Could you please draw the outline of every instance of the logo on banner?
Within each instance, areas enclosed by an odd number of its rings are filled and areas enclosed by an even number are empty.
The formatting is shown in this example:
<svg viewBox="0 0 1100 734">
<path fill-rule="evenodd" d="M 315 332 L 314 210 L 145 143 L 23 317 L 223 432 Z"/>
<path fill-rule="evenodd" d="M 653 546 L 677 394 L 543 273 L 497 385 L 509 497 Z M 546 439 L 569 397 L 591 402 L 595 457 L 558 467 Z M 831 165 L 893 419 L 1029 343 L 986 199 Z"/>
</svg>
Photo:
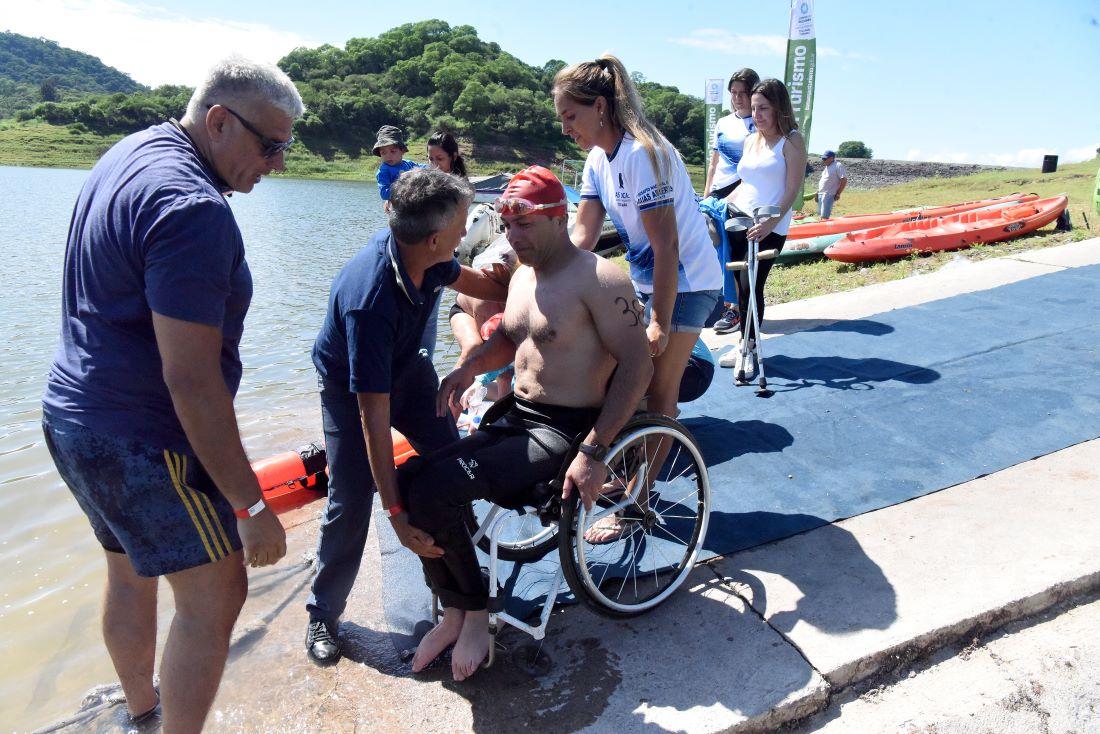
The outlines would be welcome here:
<svg viewBox="0 0 1100 734">
<path fill-rule="evenodd" d="M 707 81 L 706 94 L 706 104 L 721 104 L 722 98 L 721 88 L 722 80 L 720 79 L 712 79 Z"/>
</svg>

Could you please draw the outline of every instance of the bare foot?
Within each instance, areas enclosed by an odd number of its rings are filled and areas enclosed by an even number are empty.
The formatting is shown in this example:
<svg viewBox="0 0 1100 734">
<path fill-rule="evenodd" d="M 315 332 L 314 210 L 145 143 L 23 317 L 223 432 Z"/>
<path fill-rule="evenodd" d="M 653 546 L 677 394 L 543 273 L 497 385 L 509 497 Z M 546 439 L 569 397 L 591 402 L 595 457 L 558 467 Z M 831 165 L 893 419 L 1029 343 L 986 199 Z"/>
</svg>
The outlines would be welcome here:
<svg viewBox="0 0 1100 734">
<path fill-rule="evenodd" d="M 465 612 L 455 608 L 444 608 L 443 620 L 425 635 L 417 648 L 412 661 L 412 672 L 418 673 L 432 663 L 441 654 L 458 640 L 463 624 Z"/>
<path fill-rule="evenodd" d="M 603 544 L 615 541 L 621 538 L 628 530 L 627 524 L 622 522 L 617 514 L 611 514 L 600 519 L 585 531 L 584 538 L 587 542 L 594 544 Z"/>
<path fill-rule="evenodd" d="M 462 681 L 470 677 L 487 657 L 491 642 L 488 629 L 488 610 L 466 612 L 461 631 L 452 654 L 452 672 L 454 681 Z"/>
</svg>

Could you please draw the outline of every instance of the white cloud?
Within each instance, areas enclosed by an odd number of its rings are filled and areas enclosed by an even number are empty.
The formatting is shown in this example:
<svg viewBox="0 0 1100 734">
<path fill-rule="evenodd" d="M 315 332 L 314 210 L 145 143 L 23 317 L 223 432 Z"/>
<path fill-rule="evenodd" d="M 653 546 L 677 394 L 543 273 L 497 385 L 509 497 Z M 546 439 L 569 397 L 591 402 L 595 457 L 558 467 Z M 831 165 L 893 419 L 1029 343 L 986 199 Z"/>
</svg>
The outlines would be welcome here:
<svg viewBox="0 0 1100 734">
<path fill-rule="evenodd" d="M 732 55 L 767 56 L 786 56 L 788 37 L 777 35 L 754 35 L 733 33 L 724 29 L 696 29 L 687 36 L 669 38 L 670 42 L 690 47 Z M 871 57 L 857 53 L 840 51 L 831 47 L 817 46 L 817 54 L 822 57 L 834 57 L 858 60 L 870 60 Z"/>
<path fill-rule="evenodd" d="M 112 0 L 36 0 L 32 2 L 5 2 L 4 18 L 0 18 L 0 27 L 24 35 L 47 38 L 60 44 L 98 57 L 105 63 L 129 74 L 138 81 L 150 85 L 169 83 L 196 85 L 213 61 L 235 52 L 256 61 L 275 62 L 296 46 L 315 46 L 319 43 L 295 33 L 280 30 L 261 23 L 248 23 L 211 18 L 191 18 L 163 7 Z"/>
<path fill-rule="evenodd" d="M 1100 141 L 1093 145 L 1087 145 L 1075 148 L 1066 149 L 1062 158 L 1067 162 L 1077 162 L 1090 160 L 1100 155 Z"/>
<path fill-rule="evenodd" d="M 673 43 L 728 54 L 759 55 L 784 55 L 786 51 L 787 39 L 781 36 L 769 35 L 750 35 L 736 34 L 720 29 L 699 29 L 691 32 L 690 36 L 670 39 Z"/>
<path fill-rule="evenodd" d="M 1074 163 L 1093 159 L 1096 155 L 1097 145 L 1087 145 L 1074 148 L 1024 148 L 1011 152 L 978 153 L 948 150 L 926 151 L 915 148 L 909 150 L 906 154 L 906 160 L 917 161 L 929 161 L 953 163 L 972 163 L 976 164 L 1034 168 L 1040 166 L 1045 155 L 1051 154 L 1058 155 L 1060 163 Z"/>
</svg>

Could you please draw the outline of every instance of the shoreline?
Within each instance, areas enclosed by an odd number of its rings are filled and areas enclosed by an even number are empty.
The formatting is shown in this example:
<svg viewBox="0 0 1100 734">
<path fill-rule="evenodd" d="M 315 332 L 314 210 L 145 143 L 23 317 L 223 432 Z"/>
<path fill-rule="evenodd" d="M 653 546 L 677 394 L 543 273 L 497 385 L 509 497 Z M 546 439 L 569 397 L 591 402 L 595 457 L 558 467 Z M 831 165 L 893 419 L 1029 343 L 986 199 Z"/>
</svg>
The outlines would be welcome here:
<svg viewBox="0 0 1100 734">
<path fill-rule="evenodd" d="M 90 169 L 103 153 L 123 136 L 106 136 L 45 123 L 15 123 L 0 120 L 0 165 L 16 167 Z M 873 190 L 920 180 L 954 178 L 993 172 L 1012 172 L 1025 176 L 1039 172 L 1038 168 L 1013 168 L 980 164 L 870 159 L 840 158 L 849 173 L 849 192 Z M 356 158 L 340 152 L 328 158 L 300 147 L 291 151 L 286 164 L 292 173 L 275 175 L 293 179 L 373 182 L 379 160 L 365 152 Z M 524 149 L 496 144 L 473 144 L 462 140 L 470 175 L 489 175 L 537 163 L 557 170 L 568 157 L 565 151 L 542 148 Z M 706 166 L 688 164 L 687 169 L 697 190 L 701 190 L 706 174 Z M 810 154 L 808 161 L 813 170 L 807 178 L 808 188 L 814 185 L 821 170 L 821 156 Z M 410 151 L 422 150 L 427 138 L 409 140 Z M 424 157 L 410 154 L 409 159 L 416 161 Z"/>
</svg>

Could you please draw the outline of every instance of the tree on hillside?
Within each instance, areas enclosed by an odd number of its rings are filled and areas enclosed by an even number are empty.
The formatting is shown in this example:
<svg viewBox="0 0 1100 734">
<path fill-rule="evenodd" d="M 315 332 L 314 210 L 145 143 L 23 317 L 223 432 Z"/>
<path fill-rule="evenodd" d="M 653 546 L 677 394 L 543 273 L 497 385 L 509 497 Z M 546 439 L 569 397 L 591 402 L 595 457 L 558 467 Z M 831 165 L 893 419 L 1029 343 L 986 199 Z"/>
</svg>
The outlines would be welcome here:
<svg viewBox="0 0 1100 734">
<path fill-rule="evenodd" d="M 58 86 L 58 81 L 56 77 L 50 77 L 39 83 L 39 98 L 44 102 L 55 102 L 60 100 L 60 96 Z"/>
<path fill-rule="evenodd" d="M 564 61 L 558 59 L 554 59 L 545 63 L 541 69 L 540 74 L 540 78 L 544 91 L 550 92 L 555 74 L 567 65 Z"/>
<path fill-rule="evenodd" d="M 86 95 L 119 92 L 131 93 L 145 91 L 144 87 L 125 74 L 102 63 L 98 58 L 67 48 L 47 39 L 29 37 L 7 32 L 0 32 L 0 118 L 29 110 L 40 102 L 71 102 Z"/>
<path fill-rule="evenodd" d="M 873 151 L 869 148 L 861 141 L 845 141 L 840 144 L 837 150 L 838 157 L 871 159 L 873 156 Z"/>
<path fill-rule="evenodd" d="M 294 49 L 277 63 L 297 85 L 308 111 L 295 125 L 295 134 L 308 149 L 326 156 L 340 150 L 354 157 L 369 151 L 378 127 L 395 123 L 413 137 L 444 127 L 468 140 L 577 155 L 574 144 L 560 133 L 550 96 L 553 77 L 566 63 L 555 58 L 540 66 L 529 66 L 494 43 L 481 40 L 472 26 L 452 26 L 438 19 L 400 25 L 373 38 L 352 38 L 341 48 L 332 45 Z M 99 133 L 127 133 L 181 114 L 192 90 L 180 87 L 163 87 L 129 94 L 101 95 L 77 101 L 32 99 L 33 110 L 20 114 L 58 124 L 79 124 Z M 703 162 L 703 107 L 700 99 L 679 93 L 678 89 L 646 81 L 644 75 L 635 75 L 649 116 L 689 162 Z"/>
<path fill-rule="evenodd" d="M 704 161 L 703 135 L 704 137 L 705 113 L 701 99 L 680 93 L 677 88 L 646 81 L 643 75 L 636 74 L 642 81 L 637 85 L 645 106 L 647 116 L 670 142 L 676 147 L 687 162 L 701 165 Z"/>
</svg>

